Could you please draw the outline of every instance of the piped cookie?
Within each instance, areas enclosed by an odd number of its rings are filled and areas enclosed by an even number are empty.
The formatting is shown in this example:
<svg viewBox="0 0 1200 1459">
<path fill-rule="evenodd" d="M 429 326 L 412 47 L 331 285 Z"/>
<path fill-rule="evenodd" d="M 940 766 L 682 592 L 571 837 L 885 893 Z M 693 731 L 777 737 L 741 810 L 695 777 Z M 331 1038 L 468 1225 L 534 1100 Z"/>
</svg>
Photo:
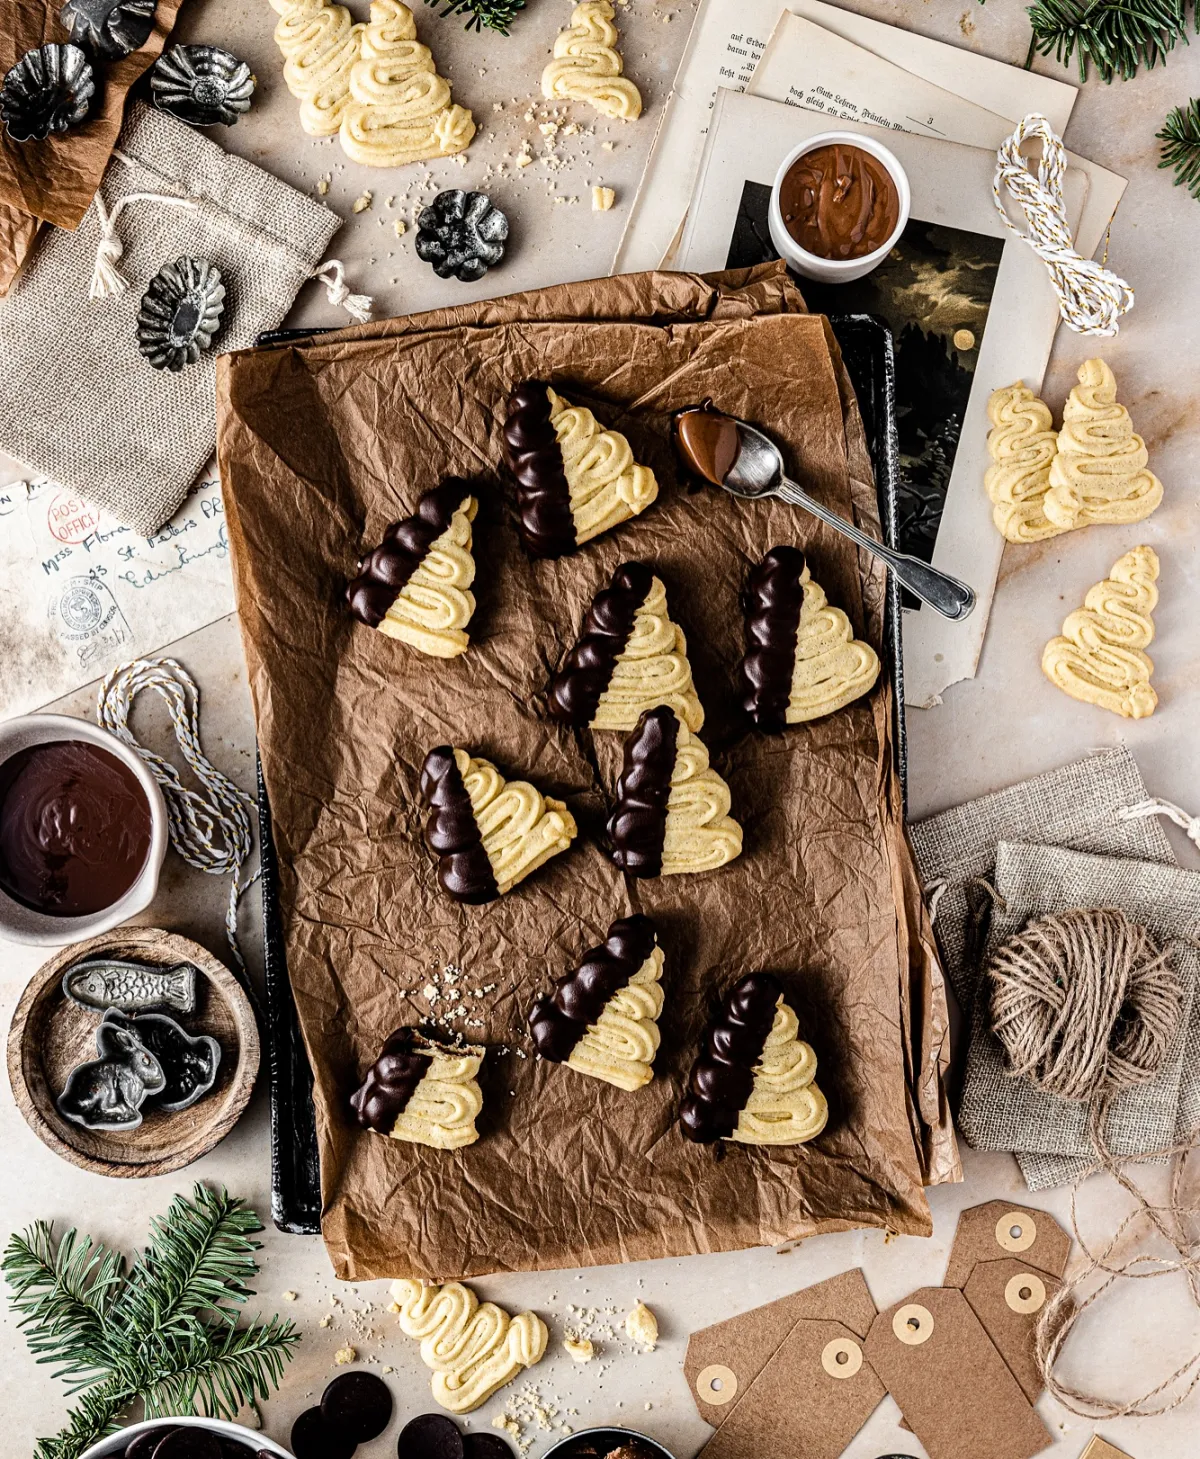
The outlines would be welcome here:
<svg viewBox="0 0 1200 1459">
<path fill-rule="evenodd" d="M 549 1335 L 544 1321 L 531 1311 L 513 1317 L 493 1303 L 480 1304 L 473 1291 L 462 1283 L 428 1284 L 412 1279 L 400 1279 L 392 1283 L 391 1294 L 403 1333 L 419 1341 L 422 1360 L 433 1373 L 431 1388 L 435 1402 L 455 1415 L 472 1412 L 521 1371 L 539 1362 L 546 1350 Z"/>
<path fill-rule="evenodd" d="M 1116 401 L 1116 382 L 1110 367 L 1100 359 L 1087 360 L 1078 371 L 1079 384 L 1073 388 L 1064 407 L 1062 428 L 1058 436 L 1058 450 L 1050 469 L 1050 488 L 1043 502 L 1046 519 L 1064 529 L 1096 524 L 1132 524 L 1149 516 L 1161 502 L 1164 486 L 1147 468 L 1148 452 L 1143 438 L 1135 433 L 1127 409 Z"/>
<path fill-rule="evenodd" d="M 607 823 L 614 864 L 629 875 L 643 878 L 714 870 L 734 860 L 742 852 L 743 830 L 730 814 L 731 797 L 728 785 L 710 766 L 708 750 L 668 706 L 661 706 L 643 713 L 625 745 L 623 770 L 617 785 L 617 803 Z"/>
<path fill-rule="evenodd" d="M 603 115 L 624 120 L 635 120 L 642 112 L 642 97 L 636 85 L 623 74 L 623 59 L 618 48 L 619 34 L 614 22 L 615 10 L 609 0 L 584 0 L 573 9 L 570 26 L 558 33 L 553 50 L 553 58 L 545 67 L 542 78 L 543 96 L 550 100 L 578 100 L 586 102 Z"/>
<path fill-rule="evenodd" d="M 353 615 L 362 622 L 433 657 L 452 658 L 465 652 L 469 643 L 468 627 L 476 605 L 470 589 L 475 576 L 472 527 L 478 504 L 467 483 L 452 477 L 421 497 L 414 515 L 389 525 L 380 544 L 357 564 L 357 575 L 346 588 L 346 600 Z"/>
<path fill-rule="evenodd" d="M 696 1143 L 712 1143 L 720 1139 L 763 1146 L 788 1146 L 809 1142 L 822 1132 L 828 1120 L 828 1103 L 815 1081 L 817 1061 L 813 1048 L 799 1038 L 797 1016 L 785 1001 L 779 981 L 772 974 L 758 973 L 746 976 L 730 990 L 705 1035 L 702 1051 L 694 1063 L 679 1113 L 683 1135 Z"/>
<path fill-rule="evenodd" d="M 636 462 L 625 435 L 602 427 L 588 408 L 573 406 L 543 381 L 524 381 L 509 396 L 504 432 L 504 458 L 517 483 L 518 526 L 524 546 L 533 557 L 555 558 L 570 553 L 580 545 L 644 511 L 657 498 L 658 486 L 653 471 Z"/>
<path fill-rule="evenodd" d="M 1050 521 L 1045 514 L 1045 500 L 1050 488 L 1050 470 L 1058 449 L 1058 434 L 1053 430 L 1050 409 L 1026 386 L 1021 382 L 993 391 L 987 406 L 991 429 L 986 442 L 992 464 L 985 474 L 985 488 L 993 505 L 993 520 L 1005 539 L 1018 545 L 1040 541 L 1068 530 L 1066 526 Z"/>
<path fill-rule="evenodd" d="M 350 1102 L 361 1127 L 396 1139 L 449 1151 L 475 1142 L 478 1137 L 475 1122 L 483 1106 L 482 1092 L 476 1078 L 486 1051 L 480 1046 L 451 1047 L 431 1041 L 411 1028 L 400 1028 L 391 1035 Z"/>
<path fill-rule="evenodd" d="M 464 750 L 442 745 L 428 753 L 420 779 L 421 794 L 431 809 L 425 832 L 427 845 L 439 858 L 438 880 L 444 891 L 457 901 L 474 904 L 489 902 L 508 891 L 552 857 L 567 849 L 578 833 L 575 821 L 565 804 L 545 796 L 526 781 L 507 781 L 490 761 L 472 757 Z"/>
<path fill-rule="evenodd" d="M 1150 681 L 1154 665 L 1145 650 L 1154 638 L 1153 610 L 1158 600 L 1159 561 L 1154 551 L 1143 544 L 1120 558 L 1113 566 L 1110 577 L 1088 589 L 1083 608 L 1068 614 L 1061 635 L 1050 640 L 1043 651 L 1042 669 L 1051 682 L 1073 698 L 1128 718 L 1149 717 L 1157 706 L 1157 695 Z"/>
<path fill-rule="evenodd" d="M 845 612 L 829 604 L 823 589 L 811 577 L 803 552 L 788 545 L 773 548 L 751 574 L 743 597 L 746 649 L 738 671 L 742 705 L 758 729 L 778 734 L 788 725 L 809 721 L 837 711 L 867 693 L 876 684 L 881 664 L 872 646 L 856 638 Z"/>
<path fill-rule="evenodd" d="M 646 564 L 631 561 L 617 568 L 608 587 L 597 593 L 583 621 L 580 636 L 552 678 L 548 690 L 550 713 L 558 720 L 578 727 L 587 726 L 597 730 L 631 731 L 644 711 L 665 703 L 693 732 L 701 729 L 705 714 L 696 693 L 684 633 L 670 618 L 665 586 Z"/>
<path fill-rule="evenodd" d="M 641 913 L 612 922 L 605 942 L 589 951 L 575 970 L 558 983 L 553 993 L 538 998 L 527 1017 L 536 1050 L 547 1060 L 562 1064 L 628 1091 L 639 1089 L 653 1078 L 653 1061 L 661 1040 L 657 1023 L 664 1003 L 661 982 L 663 956 L 652 920 Z"/>
</svg>

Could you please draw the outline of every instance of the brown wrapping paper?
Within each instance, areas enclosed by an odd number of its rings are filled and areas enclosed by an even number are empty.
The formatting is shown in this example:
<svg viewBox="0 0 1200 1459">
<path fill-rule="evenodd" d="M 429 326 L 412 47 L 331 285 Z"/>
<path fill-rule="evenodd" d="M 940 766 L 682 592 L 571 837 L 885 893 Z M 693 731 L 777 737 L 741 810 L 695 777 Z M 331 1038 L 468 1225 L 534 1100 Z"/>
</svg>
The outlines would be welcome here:
<svg viewBox="0 0 1200 1459">
<path fill-rule="evenodd" d="M 738 596 L 748 565 L 779 540 L 804 547 L 826 592 L 878 644 L 883 575 L 823 526 L 777 502 L 743 505 L 678 480 L 669 443 L 669 412 L 704 397 L 771 425 L 796 470 L 829 505 L 870 522 L 875 512 L 861 428 L 826 329 L 773 269 L 718 285 L 684 275 L 607 280 L 356 330 L 300 346 L 223 357 L 218 375 L 219 447 L 241 620 L 280 858 L 289 968 L 315 1076 L 327 1242 L 338 1276 L 353 1280 L 402 1274 L 440 1277 L 607 1262 L 731 1248 L 866 1224 L 927 1234 L 923 1179 L 953 1177 L 958 1165 L 944 1103 L 945 999 L 903 829 L 892 755 L 889 690 L 776 741 L 743 733 L 731 678 L 743 641 Z M 619 737 L 566 733 L 539 714 L 539 696 L 596 591 L 626 557 L 653 559 L 683 628 L 708 718 L 703 737 L 730 786 L 747 845 L 740 861 L 708 877 L 625 884 L 597 844 L 621 757 Z M 598 403 L 660 477 L 661 499 L 645 516 L 559 562 L 531 564 L 518 546 L 499 460 L 503 402 L 513 382 L 534 374 Z M 833 1118 L 814 1146 L 774 1152 L 689 1147 L 674 1125 L 677 1102 L 715 995 L 747 970 L 780 972 L 817 1056 Z M 478 910 L 450 904 L 437 889 L 416 784 L 426 750 L 449 740 L 567 800 L 582 829 L 578 843 L 502 900 Z M 339 597 L 357 555 L 441 477 L 454 472 L 478 485 L 476 611 L 469 654 L 448 664 L 430 661 L 352 622 Z M 632 1096 L 529 1056 L 527 1006 L 631 907 L 656 916 L 667 959 L 663 1041 L 652 1085 Z M 480 1142 L 451 1156 L 366 1135 L 351 1125 L 345 1102 L 391 1029 L 429 1014 L 422 988 L 447 963 L 462 968 L 465 987 L 495 986 L 464 1033 L 488 1045 Z"/>
<path fill-rule="evenodd" d="M 159 56 L 184 0 L 158 0 L 153 31 L 141 49 L 119 60 L 94 62 L 98 90 L 87 119 L 78 126 L 40 142 L 15 142 L 0 126 L 0 298 L 5 293 L 35 241 L 39 219 L 73 230 L 78 226 L 100 183 L 120 131 L 128 90 Z M 69 34 L 59 17 L 62 0 L 6 0 L 0 8 L 0 78 L 28 51 L 45 43 L 69 41 Z"/>
</svg>

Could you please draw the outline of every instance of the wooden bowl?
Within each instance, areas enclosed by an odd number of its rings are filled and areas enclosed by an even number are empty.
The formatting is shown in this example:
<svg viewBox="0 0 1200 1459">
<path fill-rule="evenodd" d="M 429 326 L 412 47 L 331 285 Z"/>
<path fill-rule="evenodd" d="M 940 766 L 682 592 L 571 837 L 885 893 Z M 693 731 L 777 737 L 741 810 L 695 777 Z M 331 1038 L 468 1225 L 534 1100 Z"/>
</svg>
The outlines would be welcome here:
<svg viewBox="0 0 1200 1459">
<path fill-rule="evenodd" d="M 40 968 L 26 987 L 14 1014 L 7 1045 L 7 1065 L 14 1098 L 25 1120 L 48 1148 L 78 1167 L 106 1176 L 134 1178 L 167 1174 L 187 1166 L 214 1148 L 234 1126 L 249 1101 L 260 1063 L 259 1033 L 251 1004 L 232 973 L 208 951 L 189 939 L 153 928 L 131 927 L 115 930 L 60 951 Z M 65 1119 L 54 1105 L 73 1067 L 96 1056 L 95 1032 L 103 1014 L 78 1005 L 61 991 L 66 969 L 84 958 L 103 955 L 163 966 L 186 962 L 197 968 L 197 1009 L 192 1015 L 176 1015 L 189 1034 L 209 1034 L 221 1044 L 222 1056 L 215 1088 L 189 1109 L 171 1113 L 145 1106 L 143 1123 L 135 1129 L 118 1131 L 90 1130 Z"/>
</svg>

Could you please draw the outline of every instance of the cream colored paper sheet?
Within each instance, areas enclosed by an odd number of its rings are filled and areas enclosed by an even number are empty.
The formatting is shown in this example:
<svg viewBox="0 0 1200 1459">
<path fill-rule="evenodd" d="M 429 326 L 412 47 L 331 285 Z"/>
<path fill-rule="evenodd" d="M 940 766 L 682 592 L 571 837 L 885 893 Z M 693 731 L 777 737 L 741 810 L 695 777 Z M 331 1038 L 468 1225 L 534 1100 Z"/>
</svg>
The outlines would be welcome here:
<svg viewBox="0 0 1200 1459">
<path fill-rule="evenodd" d="M 674 247 L 691 197 L 718 88 L 746 90 L 781 18 L 789 12 L 808 20 L 828 34 L 878 55 L 924 82 L 942 88 L 1014 123 L 1030 111 L 1041 111 L 1060 133 L 1066 128 L 1077 93 L 1071 85 L 814 0 L 702 0 L 611 272 L 615 274 L 675 264 Z"/>
</svg>

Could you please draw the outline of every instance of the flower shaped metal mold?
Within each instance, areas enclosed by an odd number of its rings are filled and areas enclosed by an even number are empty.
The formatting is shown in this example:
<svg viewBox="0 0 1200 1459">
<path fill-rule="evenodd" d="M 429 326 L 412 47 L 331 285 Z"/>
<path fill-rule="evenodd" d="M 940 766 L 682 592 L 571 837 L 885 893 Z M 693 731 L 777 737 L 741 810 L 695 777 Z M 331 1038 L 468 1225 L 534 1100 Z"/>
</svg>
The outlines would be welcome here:
<svg viewBox="0 0 1200 1459">
<path fill-rule="evenodd" d="M 179 372 L 209 350 L 221 324 L 226 294 L 220 271 L 208 261 L 185 256 L 163 267 L 151 282 L 143 298 L 138 317 L 137 336 L 140 351 L 154 368 Z"/>
<path fill-rule="evenodd" d="M 69 32 L 71 40 L 97 58 L 108 60 L 118 60 L 140 49 L 147 41 L 153 29 L 157 0 L 66 0 L 60 11 L 60 19 Z"/>
<path fill-rule="evenodd" d="M 0 88 L 0 117 L 10 137 L 17 142 L 42 141 L 53 133 L 63 133 L 83 120 L 87 114 L 96 90 L 94 71 L 84 51 L 75 44 L 48 43 L 26 53 L 7 73 Z"/>
<path fill-rule="evenodd" d="M 195 127 L 236 124 L 238 117 L 249 110 L 256 83 L 248 65 L 229 52 L 213 46 L 180 44 L 172 47 L 157 61 L 151 72 L 150 81 L 153 102 L 156 107 Z"/>
<path fill-rule="evenodd" d="M 453 276 L 464 282 L 478 281 L 504 257 L 509 225 L 506 215 L 493 205 L 486 194 L 453 189 L 439 193 L 421 213 L 415 247 L 418 257 L 431 264 L 439 277 L 446 278 Z"/>
<path fill-rule="evenodd" d="M 147 1097 L 163 1092 L 167 1085 L 162 1066 L 120 1014 L 110 1015 L 100 1023 L 96 1033 L 96 1047 L 100 1058 L 79 1065 L 73 1070 L 56 1102 L 57 1109 L 63 1117 L 88 1129 L 113 1131 L 137 1128 L 143 1121 L 141 1109 Z"/>
</svg>

